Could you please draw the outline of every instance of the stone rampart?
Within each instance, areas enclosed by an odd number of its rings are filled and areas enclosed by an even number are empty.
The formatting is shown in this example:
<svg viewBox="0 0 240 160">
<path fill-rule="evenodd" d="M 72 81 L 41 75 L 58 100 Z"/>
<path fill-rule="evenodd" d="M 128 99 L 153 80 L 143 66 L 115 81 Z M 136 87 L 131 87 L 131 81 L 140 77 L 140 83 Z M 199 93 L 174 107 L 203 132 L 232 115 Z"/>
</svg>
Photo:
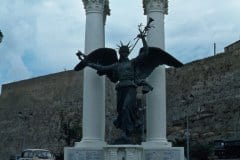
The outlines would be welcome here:
<svg viewBox="0 0 240 160">
<path fill-rule="evenodd" d="M 211 143 L 215 140 L 221 139 L 226 140 L 231 140 L 240 139 L 240 62 L 240 49 L 230 50 L 228 52 L 222 53 L 215 56 L 193 62 L 186 65 L 182 68 L 176 69 L 169 69 L 167 73 L 167 101 L 168 133 L 168 138 L 174 141 L 177 138 L 186 141 L 187 117 L 188 115 L 189 123 L 190 139 L 191 143 Z"/>
<path fill-rule="evenodd" d="M 80 123 L 81 123 L 80 119 L 82 111 L 82 73 L 69 71 L 26 80 L 3 85 L 2 89 L 2 93 L 0 97 L 0 129 L 1 127 L 0 137 L 1 141 L 0 146 L 0 151 L 1 159 L 9 159 L 9 155 L 20 153 L 23 149 L 30 148 L 47 148 L 52 150 L 57 154 L 62 153 L 63 146 L 68 145 L 72 145 L 75 140 L 81 137 L 80 133 L 75 133 L 75 131 L 81 131 Z"/>
</svg>

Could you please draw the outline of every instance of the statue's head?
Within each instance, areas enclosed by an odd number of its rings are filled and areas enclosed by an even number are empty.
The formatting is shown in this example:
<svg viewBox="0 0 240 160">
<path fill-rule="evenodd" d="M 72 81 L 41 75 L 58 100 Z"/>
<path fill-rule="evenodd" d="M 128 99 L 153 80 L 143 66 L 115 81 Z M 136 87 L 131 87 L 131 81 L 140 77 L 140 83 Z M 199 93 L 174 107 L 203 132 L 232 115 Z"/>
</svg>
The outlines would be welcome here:
<svg viewBox="0 0 240 160">
<path fill-rule="evenodd" d="M 128 56 L 130 53 L 130 48 L 129 43 L 126 45 L 125 45 L 121 42 L 120 41 L 120 46 L 118 46 L 119 48 L 119 52 L 120 56 L 124 57 L 128 57 Z"/>
</svg>

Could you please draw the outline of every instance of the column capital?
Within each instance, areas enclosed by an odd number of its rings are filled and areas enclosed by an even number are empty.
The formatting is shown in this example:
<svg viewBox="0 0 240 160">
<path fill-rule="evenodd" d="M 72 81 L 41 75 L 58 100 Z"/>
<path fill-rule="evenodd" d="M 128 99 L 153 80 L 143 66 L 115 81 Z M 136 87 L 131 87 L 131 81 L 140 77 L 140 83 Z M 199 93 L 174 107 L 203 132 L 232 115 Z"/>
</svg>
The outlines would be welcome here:
<svg viewBox="0 0 240 160">
<path fill-rule="evenodd" d="M 144 15 L 147 15 L 149 12 L 154 11 L 158 11 L 163 13 L 164 14 L 168 14 L 168 0 L 143 0 Z"/>
<path fill-rule="evenodd" d="M 86 13 L 91 12 L 100 12 L 104 13 L 105 17 L 106 15 L 110 15 L 109 0 L 82 0 L 84 5 L 84 9 L 86 10 Z"/>
</svg>

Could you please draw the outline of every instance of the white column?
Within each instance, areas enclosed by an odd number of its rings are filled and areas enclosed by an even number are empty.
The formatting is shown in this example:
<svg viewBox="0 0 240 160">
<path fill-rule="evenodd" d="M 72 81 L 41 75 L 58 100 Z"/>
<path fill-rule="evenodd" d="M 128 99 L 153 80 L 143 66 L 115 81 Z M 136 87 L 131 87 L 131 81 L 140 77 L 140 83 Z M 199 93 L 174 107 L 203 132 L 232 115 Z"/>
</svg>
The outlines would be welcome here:
<svg viewBox="0 0 240 160">
<path fill-rule="evenodd" d="M 102 148 L 105 144 L 104 135 L 105 137 L 105 81 L 103 77 L 99 77 L 96 73 L 96 71 L 88 67 L 84 68 L 83 89 L 83 107 L 82 134 L 82 138 L 81 142 L 75 143 L 75 147 L 94 147 L 94 148 L 98 147 Z M 85 41 L 85 53 L 87 54 L 98 48 L 104 47 L 104 25 L 106 17 L 105 12 L 105 0 L 83 0 L 86 12 L 86 18 Z"/>
<path fill-rule="evenodd" d="M 166 85 L 165 66 L 159 66 L 151 75 L 148 80 L 150 84 L 154 87 L 153 91 L 147 95 L 147 108 L 146 112 L 147 116 L 147 132 L 146 143 L 151 144 L 158 146 L 170 146 L 171 144 L 167 142 L 166 135 Z M 153 18 L 154 20 L 151 24 L 155 27 L 150 29 L 147 37 L 148 45 L 154 47 L 158 47 L 163 49 L 165 48 L 164 25 L 164 14 L 167 14 L 168 2 L 167 0 L 143 0 L 143 4 L 145 13 L 149 17 Z"/>
</svg>

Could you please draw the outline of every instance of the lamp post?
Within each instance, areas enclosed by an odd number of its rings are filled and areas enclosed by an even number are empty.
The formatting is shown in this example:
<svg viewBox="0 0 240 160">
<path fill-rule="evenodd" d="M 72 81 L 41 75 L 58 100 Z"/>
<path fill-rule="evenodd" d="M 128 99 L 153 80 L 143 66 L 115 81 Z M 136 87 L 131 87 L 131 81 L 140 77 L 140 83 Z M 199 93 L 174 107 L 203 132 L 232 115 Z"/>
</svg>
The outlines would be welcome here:
<svg viewBox="0 0 240 160">
<path fill-rule="evenodd" d="M 191 104 L 194 99 L 194 97 L 191 93 L 187 98 L 183 97 L 182 100 L 182 102 L 186 104 L 187 105 L 186 114 L 186 130 L 185 135 L 186 135 L 187 151 L 187 160 L 189 160 L 190 150 L 190 146 L 189 148 L 190 141 L 189 136 L 190 138 L 189 125 L 189 108 L 190 102 Z"/>
<path fill-rule="evenodd" d="M 188 114 L 189 104 L 187 107 L 187 160 L 189 160 L 189 134 L 190 136 L 189 129 L 189 118 Z"/>
</svg>

